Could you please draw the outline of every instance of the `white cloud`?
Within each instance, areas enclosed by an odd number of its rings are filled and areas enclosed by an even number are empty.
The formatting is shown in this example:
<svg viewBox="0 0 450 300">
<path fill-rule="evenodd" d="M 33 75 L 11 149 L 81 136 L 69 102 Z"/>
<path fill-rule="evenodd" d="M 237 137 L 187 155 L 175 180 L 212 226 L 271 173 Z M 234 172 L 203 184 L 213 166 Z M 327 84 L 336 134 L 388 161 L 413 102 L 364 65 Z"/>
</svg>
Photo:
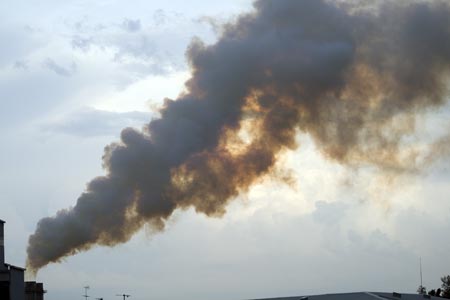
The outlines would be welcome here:
<svg viewBox="0 0 450 300">
<path fill-rule="evenodd" d="M 47 132 L 69 134 L 84 137 L 103 136 L 118 137 L 121 130 L 126 127 L 134 127 L 140 129 L 143 125 L 151 120 L 151 114 L 147 112 L 132 111 L 128 112 L 116 112 L 97 110 L 90 108 L 84 108 L 64 116 L 60 116 L 57 120 L 50 121 L 43 125 L 43 130 Z"/>
<path fill-rule="evenodd" d="M 56 74 L 65 77 L 69 77 L 73 75 L 76 71 L 77 70 L 77 66 L 73 61 L 69 67 L 64 67 L 56 63 L 53 59 L 49 58 L 48 58 L 44 61 L 43 65 L 47 68 L 52 71 Z"/>
<path fill-rule="evenodd" d="M 130 19 L 125 19 L 122 24 L 122 28 L 127 31 L 130 32 L 136 32 L 140 30 L 141 28 L 141 21 L 138 19 L 134 20 Z"/>
</svg>

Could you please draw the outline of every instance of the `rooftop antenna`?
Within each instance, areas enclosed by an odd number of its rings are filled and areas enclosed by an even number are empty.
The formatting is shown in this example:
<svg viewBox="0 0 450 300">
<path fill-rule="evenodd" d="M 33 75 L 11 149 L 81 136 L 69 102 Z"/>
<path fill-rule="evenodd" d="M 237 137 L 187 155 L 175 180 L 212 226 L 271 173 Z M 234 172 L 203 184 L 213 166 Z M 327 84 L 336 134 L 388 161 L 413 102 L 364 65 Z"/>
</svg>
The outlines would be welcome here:
<svg viewBox="0 0 450 300">
<path fill-rule="evenodd" d="M 88 286 L 86 286 L 84 287 L 85 293 L 83 296 L 85 299 L 86 300 L 91 296 L 88 296 L 87 292 L 90 287 Z"/>
<path fill-rule="evenodd" d="M 422 261 L 420 256 L 420 287 L 423 288 L 423 284 L 422 271 Z"/>
<path fill-rule="evenodd" d="M 131 295 L 125 294 L 118 294 L 115 296 L 122 297 L 123 297 L 123 300 L 127 300 L 125 299 L 132 296 Z"/>
</svg>

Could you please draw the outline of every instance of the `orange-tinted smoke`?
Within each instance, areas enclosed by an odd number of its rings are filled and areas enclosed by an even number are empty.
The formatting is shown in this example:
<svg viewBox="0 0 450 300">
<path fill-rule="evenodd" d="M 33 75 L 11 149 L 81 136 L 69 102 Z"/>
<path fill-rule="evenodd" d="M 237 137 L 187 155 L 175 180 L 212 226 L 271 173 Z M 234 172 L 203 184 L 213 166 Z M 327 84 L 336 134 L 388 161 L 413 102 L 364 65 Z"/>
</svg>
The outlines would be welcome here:
<svg viewBox="0 0 450 300">
<path fill-rule="evenodd" d="M 120 141 L 107 147 L 102 161 L 108 174 L 93 179 L 72 208 L 60 211 L 54 216 L 41 219 L 34 234 L 29 237 L 28 267 L 35 271 L 50 263 L 97 245 L 113 246 L 125 242 L 146 223 L 160 230 L 176 208 L 193 207 L 199 212 L 212 216 L 221 216 L 226 210 L 227 203 L 273 169 L 278 157 L 283 151 L 296 148 L 295 135 L 299 132 L 309 134 L 325 157 L 350 166 L 363 163 L 392 168 L 406 165 L 399 148 L 403 136 L 415 132 L 417 115 L 445 104 L 448 93 L 448 75 L 450 68 L 450 7 L 446 1 L 384 1 L 375 7 L 362 9 L 356 1 L 346 5 L 317 0 L 262 0 L 254 3 L 254 11 L 241 16 L 236 22 L 224 26 L 223 32 L 217 43 L 208 46 L 195 39 L 187 50 L 192 76 L 186 83 L 187 91 L 175 100 L 166 99 L 159 119 L 153 120 L 141 131 L 129 128 L 123 129 Z"/>
</svg>

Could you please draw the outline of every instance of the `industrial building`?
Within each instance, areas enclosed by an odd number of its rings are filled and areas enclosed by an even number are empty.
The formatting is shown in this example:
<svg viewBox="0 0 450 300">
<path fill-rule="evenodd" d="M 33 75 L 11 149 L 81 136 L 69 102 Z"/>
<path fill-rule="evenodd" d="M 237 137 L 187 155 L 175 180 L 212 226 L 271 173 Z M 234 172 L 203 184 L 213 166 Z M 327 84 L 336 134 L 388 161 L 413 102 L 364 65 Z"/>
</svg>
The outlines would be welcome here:
<svg viewBox="0 0 450 300">
<path fill-rule="evenodd" d="M 28 282 L 25 282 L 25 292 L 26 300 L 44 300 L 44 295 L 45 291 L 42 283 L 39 283 L 32 281 Z"/>
<path fill-rule="evenodd" d="M 5 263 L 5 254 L 4 231 L 4 221 L 0 219 L 0 300 L 43 300 L 44 291 L 42 283 L 30 282 L 24 282 L 24 275 L 25 269 Z"/>
</svg>

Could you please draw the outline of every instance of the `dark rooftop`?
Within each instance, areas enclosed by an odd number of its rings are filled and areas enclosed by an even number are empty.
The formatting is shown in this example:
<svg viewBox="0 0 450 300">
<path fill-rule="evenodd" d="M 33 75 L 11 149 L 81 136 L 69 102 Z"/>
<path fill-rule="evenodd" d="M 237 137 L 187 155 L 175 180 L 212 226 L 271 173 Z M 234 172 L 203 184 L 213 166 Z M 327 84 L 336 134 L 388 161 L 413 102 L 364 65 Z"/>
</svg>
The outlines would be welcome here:
<svg viewBox="0 0 450 300">
<path fill-rule="evenodd" d="M 435 297 L 426 295 L 413 294 L 391 293 L 369 292 L 356 292 L 354 293 L 326 294 L 321 295 L 303 296 L 287 297 L 273 298 L 259 299 L 262 300 L 376 300 L 374 299 L 383 300 L 399 300 L 397 299 L 406 300 L 415 300 L 430 299 L 437 300 L 442 298 Z"/>
</svg>

